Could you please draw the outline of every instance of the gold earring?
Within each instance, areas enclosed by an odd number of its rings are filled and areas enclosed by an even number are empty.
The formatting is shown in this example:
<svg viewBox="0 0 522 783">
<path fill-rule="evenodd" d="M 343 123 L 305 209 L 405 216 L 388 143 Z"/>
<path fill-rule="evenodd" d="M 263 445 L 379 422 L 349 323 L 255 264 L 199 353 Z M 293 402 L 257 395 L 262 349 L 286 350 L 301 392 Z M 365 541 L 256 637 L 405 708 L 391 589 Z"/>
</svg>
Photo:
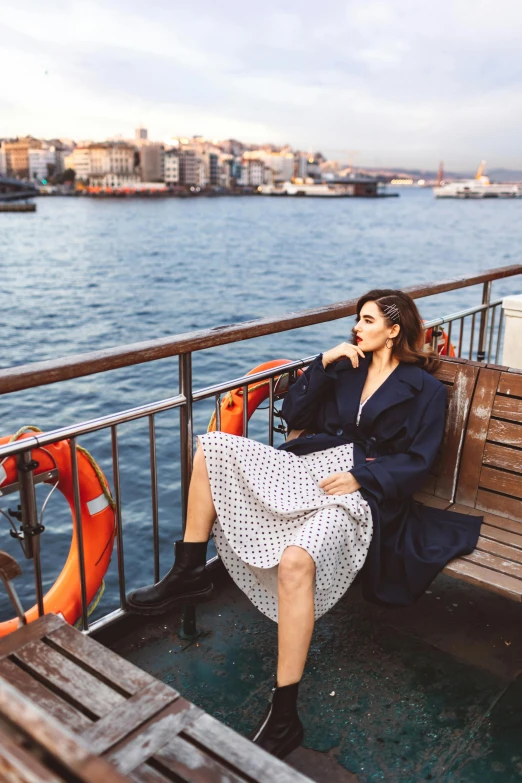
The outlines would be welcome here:
<svg viewBox="0 0 522 783">
<path fill-rule="evenodd" d="M 385 344 L 388 349 L 392 349 L 393 347 L 393 342 L 392 338 L 388 337 L 386 340 Z M 391 346 L 388 346 L 388 342 L 389 338 L 392 342 Z"/>
</svg>

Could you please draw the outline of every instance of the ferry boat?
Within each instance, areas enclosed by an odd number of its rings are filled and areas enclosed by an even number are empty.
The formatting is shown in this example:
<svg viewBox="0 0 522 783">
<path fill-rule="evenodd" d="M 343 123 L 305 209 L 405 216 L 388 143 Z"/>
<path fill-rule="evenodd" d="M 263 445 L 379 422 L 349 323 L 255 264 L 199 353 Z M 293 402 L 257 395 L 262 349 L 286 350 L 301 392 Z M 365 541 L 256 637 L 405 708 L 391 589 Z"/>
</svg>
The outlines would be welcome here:
<svg viewBox="0 0 522 783">
<path fill-rule="evenodd" d="M 517 184 L 492 184 L 487 176 L 483 174 L 485 166 L 485 161 L 482 161 L 478 169 L 474 179 L 451 182 L 440 184 L 432 189 L 436 198 L 480 199 L 489 198 L 501 199 L 514 198 L 518 198 L 522 196 L 522 192 Z"/>
<path fill-rule="evenodd" d="M 295 178 L 291 181 L 287 181 L 276 185 L 262 185 L 258 187 L 258 193 L 267 196 L 286 196 L 309 197 L 324 197 L 328 198 L 353 196 L 355 194 L 354 185 L 348 185 L 342 186 L 324 183 L 317 183 L 309 178 L 303 179 Z"/>
<path fill-rule="evenodd" d="M 188 782 L 327 783 L 434 781 L 441 783 L 512 783 L 520 777 L 522 627 L 519 606 L 522 596 L 521 432 L 522 370 L 500 365 L 504 325 L 502 301 L 491 298 L 494 280 L 513 278 L 513 293 L 520 292 L 522 265 L 513 265 L 468 277 L 424 283 L 405 289 L 416 299 L 481 284 L 483 300 L 473 307 L 424 322 L 435 348 L 444 330 L 443 346 L 454 345 L 455 358 L 444 358 L 441 378 L 451 390 L 446 437 L 449 449 L 419 501 L 446 508 L 458 501 L 472 514 L 486 514 L 481 550 L 450 564 L 416 605 L 399 610 L 364 603 L 356 585 L 317 623 L 301 691 L 306 747 L 294 751 L 284 762 L 274 759 L 244 739 L 263 711 L 272 682 L 277 627 L 257 611 L 229 577 L 217 557 L 209 560 L 218 597 L 197 608 L 148 619 L 128 613 L 125 595 L 132 586 L 126 574 L 123 519 L 132 514 L 121 494 L 119 426 L 149 421 L 143 448 L 150 455 L 151 529 L 155 580 L 160 576 L 156 436 L 160 412 L 180 412 L 179 448 L 182 506 L 185 511 L 192 463 L 194 406 L 210 400 L 215 410 L 215 425 L 221 429 L 222 398 L 238 389 L 245 397 L 263 384 L 269 402 L 267 443 L 282 435 L 277 424 L 277 405 L 289 383 L 314 357 L 288 360 L 263 371 L 193 389 L 191 356 L 198 351 L 250 339 L 253 366 L 259 362 L 255 339 L 355 315 L 356 300 L 107 350 L 0 370 L 1 395 L 96 374 L 101 385 L 106 371 L 179 356 L 179 393 L 171 397 L 43 433 L 30 431 L 0 444 L 0 496 L 19 511 L 3 511 L 21 521 L 25 563 L 35 570 L 36 619 L 24 626 L 25 612 L 16 601 L 14 583 L 18 570 L 0 558 L 1 602 L 12 599 L 21 624 L 0 639 L 0 777 L 9 768 L 8 780 Z M 78 565 L 70 589 L 77 593 L 77 631 L 50 611 L 43 595 L 41 537 L 46 535 L 35 501 L 34 484 L 42 481 L 53 487 L 61 476 L 38 461 L 59 449 L 64 443 L 71 460 L 69 498 L 76 519 L 72 551 Z M 120 605 L 99 604 L 90 616 L 90 531 L 82 517 L 81 475 L 91 464 L 78 449 L 82 436 L 110 435 L 112 467 L 103 497 L 95 498 L 94 513 L 113 514 Z M 243 406 L 242 433 L 249 435 L 249 411 Z M 17 460 L 12 479 L 8 479 L 8 460 Z M 457 469 L 462 459 L 468 460 L 466 469 Z"/>
</svg>

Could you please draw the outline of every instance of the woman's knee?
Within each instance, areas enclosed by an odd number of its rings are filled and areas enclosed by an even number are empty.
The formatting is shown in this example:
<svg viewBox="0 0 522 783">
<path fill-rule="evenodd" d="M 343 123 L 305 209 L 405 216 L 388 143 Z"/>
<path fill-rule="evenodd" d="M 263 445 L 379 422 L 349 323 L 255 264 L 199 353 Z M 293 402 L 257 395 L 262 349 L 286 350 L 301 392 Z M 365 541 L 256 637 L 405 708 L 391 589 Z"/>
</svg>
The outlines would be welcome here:
<svg viewBox="0 0 522 783">
<path fill-rule="evenodd" d="M 298 589 L 311 583 L 315 575 L 315 564 L 311 556 L 303 548 L 296 546 L 290 546 L 285 549 L 280 561 L 278 571 L 278 577 L 280 586 L 284 589 Z"/>
</svg>

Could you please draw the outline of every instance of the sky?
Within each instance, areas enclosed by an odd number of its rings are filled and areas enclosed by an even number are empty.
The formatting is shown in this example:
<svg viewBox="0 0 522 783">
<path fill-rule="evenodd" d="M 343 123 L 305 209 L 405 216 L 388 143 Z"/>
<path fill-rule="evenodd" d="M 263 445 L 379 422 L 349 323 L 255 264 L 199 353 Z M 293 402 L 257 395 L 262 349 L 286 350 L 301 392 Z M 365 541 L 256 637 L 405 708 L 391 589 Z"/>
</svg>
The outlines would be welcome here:
<svg viewBox="0 0 522 783">
<path fill-rule="evenodd" d="M 0 0 L 0 138 L 29 134 L 42 138 L 105 139 L 119 134 L 131 138 L 137 125 L 147 127 L 151 138 L 162 141 L 174 136 L 199 134 L 209 138 L 236 138 L 247 142 L 285 144 L 304 150 L 320 150 L 331 159 L 352 160 L 355 165 L 436 168 L 441 159 L 448 170 L 473 170 L 482 158 L 492 167 L 522 168 L 522 0 L 285 0 L 254 1 L 209 0 Z"/>
</svg>

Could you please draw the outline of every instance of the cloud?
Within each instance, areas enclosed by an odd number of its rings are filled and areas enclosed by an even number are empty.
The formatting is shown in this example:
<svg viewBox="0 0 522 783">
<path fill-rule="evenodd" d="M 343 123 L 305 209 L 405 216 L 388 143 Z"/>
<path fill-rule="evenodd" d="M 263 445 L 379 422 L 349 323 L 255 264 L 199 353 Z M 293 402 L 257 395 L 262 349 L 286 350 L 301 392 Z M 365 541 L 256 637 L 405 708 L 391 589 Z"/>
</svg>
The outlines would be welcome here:
<svg viewBox="0 0 522 783">
<path fill-rule="evenodd" d="M 522 25 L 522 5 L 508 0 L 439 0 L 437 5 L 408 0 L 324 0 L 320 7 L 308 0 L 286 2 L 284 9 L 274 0 L 246 5 L 235 0 L 194 0 L 190 3 L 131 0 L 50 1 L 20 0 L 16 5 L 0 0 L 1 38 L 0 67 L 12 75 L 0 85 L 0 135 L 31 133 L 50 136 L 103 137 L 119 132 L 130 135 L 135 124 L 146 123 L 155 137 L 196 132 L 209 136 L 233 136 L 252 141 L 288 142 L 303 148 L 325 149 L 342 158 L 344 148 L 358 149 L 356 162 L 432 166 L 443 156 L 450 167 L 472 168 L 477 158 L 487 155 L 491 165 L 522 166 L 517 128 L 522 118 L 522 61 L 519 42 Z"/>
</svg>

